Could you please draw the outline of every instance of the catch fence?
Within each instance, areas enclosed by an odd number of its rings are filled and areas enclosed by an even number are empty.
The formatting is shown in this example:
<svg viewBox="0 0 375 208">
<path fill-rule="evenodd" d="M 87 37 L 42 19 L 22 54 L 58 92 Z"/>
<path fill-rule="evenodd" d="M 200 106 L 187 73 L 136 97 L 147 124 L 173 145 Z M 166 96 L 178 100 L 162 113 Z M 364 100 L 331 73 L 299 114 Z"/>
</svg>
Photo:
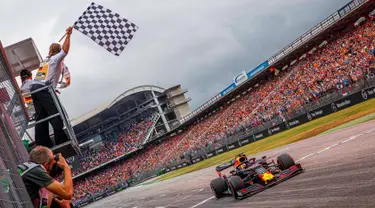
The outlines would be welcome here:
<svg viewBox="0 0 375 208">
<path fill-rule="evenodd" d="M 15 80 L 6 58 L 2 45 L 0 44 L 0 208 L 6 208 L 10 207 L 15 208 L 29 208 L 33 207 L 26 189 L 17 168 L 17 164 L 20 164 L 28 160 L 28 153 L 21 139 L 26 131 L 29 117 L 24 106 L 23 102 L 16 80 Z"/>
</svg>

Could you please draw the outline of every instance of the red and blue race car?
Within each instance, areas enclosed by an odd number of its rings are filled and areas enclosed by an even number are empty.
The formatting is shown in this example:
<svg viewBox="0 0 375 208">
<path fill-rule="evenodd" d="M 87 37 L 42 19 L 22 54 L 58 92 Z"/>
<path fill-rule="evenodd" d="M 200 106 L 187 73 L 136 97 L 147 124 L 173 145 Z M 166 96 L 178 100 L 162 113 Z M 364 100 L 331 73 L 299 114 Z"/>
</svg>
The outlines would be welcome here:
<svg viewBox="0 0 375 208">
<path fill-rule="evenodd" d="M 277 162 L 275 163 L 273 159 L 269 159 L 265 156 L 258 160 L 255 158 L 248 159 L 245 154 L 241 153 L 234 158 L 236 159 L 218 166 L 215 168 L 219 177 L 211 181 L 210 186 L 216 198 L 220 198 L 226 195 L 231 195 L 236 199 L 241 199 L 245 197 L 253 195 L 290 178 L 304 171 L 303 170 L 302 166 L 294 161 L 292 157 L 288 154 L 283 154 L 277 157 Z M 227 176 L 224 171 L 229 169 L 232 168 L 232 169 Z"/>
</svg>

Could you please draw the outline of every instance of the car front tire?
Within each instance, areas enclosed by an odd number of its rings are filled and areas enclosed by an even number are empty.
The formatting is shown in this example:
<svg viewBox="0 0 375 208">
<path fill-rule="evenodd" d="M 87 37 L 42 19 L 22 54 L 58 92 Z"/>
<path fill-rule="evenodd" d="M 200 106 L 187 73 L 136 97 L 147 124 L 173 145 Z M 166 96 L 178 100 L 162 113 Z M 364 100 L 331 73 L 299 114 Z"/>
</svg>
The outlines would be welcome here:
<svg viewBox="0 0 375 208">
<path fill-rule="evenodd" d="M 226 181 L 222 178 L 217 178 L 213 180 L 212 180 L 210 184 L 211 190 L 212 190 L 214 194 L 217 199 L 222 198 L 224 196 L 224 192 L 228 190 L 228 187 Z"/>
</svg>

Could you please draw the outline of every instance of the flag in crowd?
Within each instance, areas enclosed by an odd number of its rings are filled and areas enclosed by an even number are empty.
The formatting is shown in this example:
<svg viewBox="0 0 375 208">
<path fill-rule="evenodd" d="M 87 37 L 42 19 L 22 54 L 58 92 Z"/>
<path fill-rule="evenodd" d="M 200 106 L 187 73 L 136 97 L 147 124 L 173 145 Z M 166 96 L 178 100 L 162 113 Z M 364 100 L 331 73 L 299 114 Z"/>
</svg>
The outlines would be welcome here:
<svg viewBox="0 0 375 208">
<path fill-rule="evenodd" d="M 135 24 L 122 17 L 118 14 L 111 11 L 112 10 L 107 9 L 100 5 L 92 3 L 83 14 L 79 18 L 74 24 L 74 28 L 90 38 L 99 45 L 101 46 L 114 55 L 119 56 L 133 37 L 138 28 Z"/>
<path fill-rule="evenodd" d="M 273 72 L 276 77 L 279 73 L 279 70 L 272 66 L 270 68 L 270 72 Z"/>
</svg>

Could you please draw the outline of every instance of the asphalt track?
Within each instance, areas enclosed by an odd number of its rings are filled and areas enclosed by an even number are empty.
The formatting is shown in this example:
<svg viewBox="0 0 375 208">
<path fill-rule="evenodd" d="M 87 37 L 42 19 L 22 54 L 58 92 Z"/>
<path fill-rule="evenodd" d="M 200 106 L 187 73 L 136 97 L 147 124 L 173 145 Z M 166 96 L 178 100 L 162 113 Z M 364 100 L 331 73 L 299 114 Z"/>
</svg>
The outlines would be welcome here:
<svg viewBox="0 0 375 208">
<path fill-rule="evenodd" d="M 209 187 L 209 181 L 215 178 L 216 174 L 212 167 L 165 181 L 131 188 L 86 206 L 88 208 L 117 208 L 166 207 L 170 208 L 183 207 L 261 207 L 348 207 L 352 208 L 363 207 L 375 207 L 375 121 L 371 121 L 356 126 L 315 137 L 265 152 L 259 155 L 276 156 L 284 152 L 289 153 L 305 167 L 305 172 L 293 178 L 251 197 L 241 200 L 235 200 L 229 196 L 218 200 L 214 198 Z"/>
</svg>

